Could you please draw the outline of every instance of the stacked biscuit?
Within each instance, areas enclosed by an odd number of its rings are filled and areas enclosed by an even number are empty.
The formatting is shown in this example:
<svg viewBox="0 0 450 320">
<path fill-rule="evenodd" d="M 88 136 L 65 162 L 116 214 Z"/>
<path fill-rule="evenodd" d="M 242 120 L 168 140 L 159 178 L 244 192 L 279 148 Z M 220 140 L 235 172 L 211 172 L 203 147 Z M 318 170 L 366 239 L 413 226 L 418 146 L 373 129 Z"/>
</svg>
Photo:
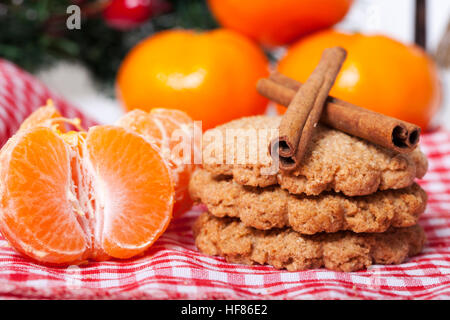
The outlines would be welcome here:
<svg viewBox="0 0 450 320">
<path fill-rule="evenodd" d="M 426 205 L 426 194 L 414 180 L 423 176 L 427 169 L 427 160 L 423 153 L 417 148 L 410 154 L 398 154 L 342 132 L 319 125 L 315 132 L 300 166 L 294 172 L 284 173 L 276 170 L 268 151 L 268 144 L 277 134 L 281 117 L 258 116 L 239 119 L 205 132 L 203 139 L 203 168 L 197 170 L 191 178 L 189 189 L 193 200 L 206 206 L 208 211 L 201 215 L 193 228 L 197 247 L 206 254 L 222 256 L 232 262 L 251 264 L 266 264 L 290 270 L 299 270 L 322 267 L 334 270 L 353 271 L 365 268 L 373 264 L 397 264 L 421 251 L 425 240 L 424 231 L 416 224 Z"/>
</svg>

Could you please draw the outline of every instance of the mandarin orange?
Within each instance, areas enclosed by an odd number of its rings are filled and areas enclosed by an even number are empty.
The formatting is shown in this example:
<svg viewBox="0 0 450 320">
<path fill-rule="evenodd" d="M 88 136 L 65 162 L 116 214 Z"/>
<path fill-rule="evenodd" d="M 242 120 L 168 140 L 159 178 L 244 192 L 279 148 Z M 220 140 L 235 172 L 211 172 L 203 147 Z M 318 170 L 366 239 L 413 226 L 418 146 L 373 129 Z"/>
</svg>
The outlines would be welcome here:
<svg viewBox="0 0 450 320">
<path fill-rule="evenodd" d="M 437 69 L 431 58 L 420 48 L 414 45 L 406 45 L 388 37 L 380 35 L 347 34 L 331 30 L 327 30 L 304 38 L 289 48 L 287 54 L 279 61 L 278 68 L 280 72 L 301 82 L 305 81 L 319 61 L 322 52 L 326 47 L 341 46 L 347 50 L 348 56 L 330 93 L 331 95 L 360 106 L 419 125 L 424 130 L 428 128 L 431 120 L 438 110 L 441 99 L 441 89 Z M 284 112 L 285 107 L 279 107 L 280 112 Z"/>
<path fill-rule="evenodd" d="M 222 26 L 238 31 L 256 40 L 265 45 L 274 46 L 289 43 L 306 34 L 322 29 L 327 28 L 337 23 L 345 16 L 352 4 L 353 0 L 248 0 L 244 1 L 238 0 L 208 0 L 209 5 L 211 10 Z"/>
<path fill-rule="evenodd" d="M 148 111 L 154 108 L 178 109 L 186 112 L 192 119 L 203 121 L 203 129 L 208 129 L 236 118 L 263 113 L 266 108 L 267 100 L 256 92 L 256 83 L 258 79 L 268 75 L 268 61 L 260 48 L 245 37 L 231 30 L 219 29 L 202 33 L 186 30 L 171 30 L 158 33 L 141 42 L 126 56 L 118 72 L 117 83 L 118 94 L 126 110 L 139 109 Z"/>
</svg>

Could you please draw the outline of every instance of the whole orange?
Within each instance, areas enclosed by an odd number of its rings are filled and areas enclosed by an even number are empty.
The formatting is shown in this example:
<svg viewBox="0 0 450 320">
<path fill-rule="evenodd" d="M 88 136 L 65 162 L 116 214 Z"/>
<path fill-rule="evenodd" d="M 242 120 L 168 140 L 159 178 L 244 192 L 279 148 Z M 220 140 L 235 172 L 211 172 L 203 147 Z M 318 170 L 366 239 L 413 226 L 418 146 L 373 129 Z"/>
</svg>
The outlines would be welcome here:
<svg viewBox="0 0 450 320">
<path fill-rule="evenodd" d="M 126 110 L 141 109 L 148 111 L 154 108 L 169 108 L 183 110 L 195 120 L 202 120 L 203 129 L 208 129 L 236 118 L 263 113 L 268 101 L 256 92 L 256 83 L 259 78 L 268 75 L 268 61 L 261 49 L 249 39 L 233 31 L 222 29 L 199 33 L 187 30 L 173 30 L 161 32 L 141 42 L 127 55 L 119 70 L 117 81 L 117 89 Z"/>
<path fill-rule="evenodd" d="M 353 1 L 354 0 L 244 0 L 208 0 L 209 6 L 212 12 L 220 23 L 225 27 L 238 31 L 256 40 L 265 45 L 277 45 L 289 43 L 308 33 L 329 27 L 340 21 L 347 13 Z"/>
<path fill-rule="evenodd" d="M 441 99 L 441 89 L 436 66 L 427 54 L 420 48 L 414 45 L 407 45 L 382 35 L 347 34 L 331 30 L 327 30 L 304 38 L 289 48 L 287 54 L 279 61 L 278 70 L 282 73 L 304 83 L 319 61 L 322 52 L 326 47 L 341 46 L 347 50 L 348 56 L 330 93 L 331 95 L 360 106 L 419 125 L 425 130 L 429 125 L 432 118 L 438 111 Z M 280 112 L 285 109 L 279 107 Z"/>
</svg>

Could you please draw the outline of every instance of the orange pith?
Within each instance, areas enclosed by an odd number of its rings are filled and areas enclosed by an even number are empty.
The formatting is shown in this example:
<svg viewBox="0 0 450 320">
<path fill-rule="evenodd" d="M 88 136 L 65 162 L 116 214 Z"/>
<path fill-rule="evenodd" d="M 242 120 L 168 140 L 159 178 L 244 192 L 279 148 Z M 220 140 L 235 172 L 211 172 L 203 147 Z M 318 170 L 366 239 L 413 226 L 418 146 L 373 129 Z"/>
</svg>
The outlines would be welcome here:
<svg viewBox="0 0 450 320">
<path fill-rule="evenodd" d="M 0 231 L 18 251 L 42 263 L 62 265 L 79 263 L 87 259 L 102 260 L 113 258 L 129 258 L 146 250 L 166 229 L 172 217 L 174 193 L 170 170 L 155 146 L 137 134 L 116 126 L 96 126 L 87 131 L 62 131 L 59 125 L 67 122 L 79 127 L 76 121 L 63 118 L 52 105 L 39 109 L 28 118 L 15 136 L 8 141 L 0 152 L 0 172 L 3 182 L 0 186 Z"/>
<path fill-rule="evenodd" d="M 28 117 L 24 121 L 21 125 L 19 130 L 23 130 L 31 128 L 38 126 L 42 126 L 53 127 L 61 132 L 65 132 L 65 126 L 63 121 L 60 121 L 63 119 L 60 113 L 54 106 L 52 100 L 48 100 L 46 106 L 41 107 L 36 110 Z"/>
<path fill-rule="evenodd" d="M 148 113 L 141 110 L 134 110 L 129 112 L 119 119 L 116 124 L 120 126 L 131 130 L 142 136 L 156 146 L 168 164 L 171 170 L 171 175 L 175 190 L 175 196 L 174 215 L 176 216 L 184 212 L 192 206 L 192 202 L 188 194 L 187 188 L 190 176 L 195 168 L 194 161 L 194 153 L 199 152 L 200 148 L 200 141 L 194 141 L 193 132 L 194 122 L 187 114 L 179 110 L 173 109 L 158 109 L 153 109 Z M 185 148 L 188 154 L 184 155 Z"/>
</svg>

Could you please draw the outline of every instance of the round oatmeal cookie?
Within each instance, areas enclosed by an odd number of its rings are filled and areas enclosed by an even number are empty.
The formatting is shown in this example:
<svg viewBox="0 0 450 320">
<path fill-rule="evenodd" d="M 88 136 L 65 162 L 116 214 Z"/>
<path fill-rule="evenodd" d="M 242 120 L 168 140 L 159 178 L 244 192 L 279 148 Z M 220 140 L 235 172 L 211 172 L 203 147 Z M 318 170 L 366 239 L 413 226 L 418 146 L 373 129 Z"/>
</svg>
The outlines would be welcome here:
<svg viewBox="0 0 450 320">
<path fill-rule="evenodd" d="M 299 234 L 291 229 L 276 229 L 268 231 L 263 231 L 248 227 L 238 220 L 231 218 L 218 218 L 206 212 L 199 217 L 194 226 L 194 235 L 196 245 L 200 251 L 208 255 L 225 257 L 228 262 L 247 264 L 266 264 L 271 265 L 278 269 L 285 269 L 293 271 L 324 267 L 331 270 L 351 272 L 366 268 L 373 264 L 398 264 L 404 262 L 408 257 L 416 255 L 421 252 L 425 242 L 425 235 L 423 229 L 417 225 L 406 228 L 393 228 L 383 233 L 369 233 L 357 234 L 347 231 L 309 236 Z"/>
<path fill-rule="evenodd" d="M 332 190 L 350 196 L 368 195 L 378 190 L 397 189 L 404 188 L 412 184 L 415 178 L 421 178 L 426 174 L 428 164 L 425 156 L 417 147 L 413 152 L 406 154 L 399 154 L 361 139 L 333 129 L 320 125 L 316 129 L 300 166 L 294 172 L 287 174 L 282 173 L 277 170 L 277 165 L 273 163 L 268 151 L 269 142 L 278 136 L 278 127 L 282 117 L 255 116 L 235 120 L 205 132 L 203 139 L 203 167 L 214 175 L 229 175 L 239 184 L 257 187 L 264 187 L 277 184 L 291 193 L 296 194 L 318 195 L 322 192 Z"/>
<path fill-rule="evenodd" d="M 349 230 L 357 233 L 368 232 L 384 232 L 390 227 L 407 227 L 415 225 L 426 206 L 427 196 L 424 190 L 416 183 L 403 189 L 380 191 L 367 196 L 349 197 L 342 194 L 327 192 L 318 196 L 292 195 L 277 186 L 262 188 L 243 186 L 226 177 L 215 177 L 206 170 L 198 169 L 193 175 L 190 181 L 189 188 L 191 197 L 195 202 L 205 204 L 212 215 L 219 217 L 237 217 L 247 226 L 263 230 L 274 228 L 290 227 L 301 234 L 313 234 L 321 232 L 326 232 L 330 233 L 342 230 Z"/>
</svg>

